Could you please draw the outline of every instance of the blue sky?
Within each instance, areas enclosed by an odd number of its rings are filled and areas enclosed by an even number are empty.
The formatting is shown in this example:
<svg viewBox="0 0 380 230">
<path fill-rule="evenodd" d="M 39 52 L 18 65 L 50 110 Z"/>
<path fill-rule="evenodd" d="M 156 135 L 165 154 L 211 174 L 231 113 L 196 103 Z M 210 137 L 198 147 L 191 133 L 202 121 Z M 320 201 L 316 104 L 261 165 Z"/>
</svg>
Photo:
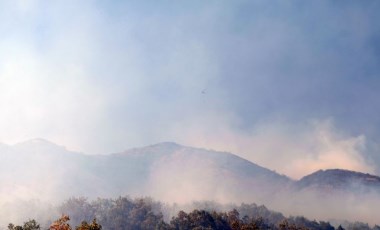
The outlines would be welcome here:
<svg viewBox="0 0 380 230">
<path fill-rule="evenodd" d="M 0 132 L 0 142 L 10 144 L 36 137 L 45 138 L 73 149 L 91 154 L 117 152 L 131 147 L 142 146 L 163 141 L 173 141 L 188 145 L 231 151 L 255 162 L 295 177 L 318 168 L 340 167 L 380 174 L 380 65 L 380 19 L 378 15 L 380 5 L 378 1 L 119 1 L 31 1 L 19 0 L 0 2 Z M 283 163 L 284 159 L 290 162 L 286 167 Z"/>
</svg>

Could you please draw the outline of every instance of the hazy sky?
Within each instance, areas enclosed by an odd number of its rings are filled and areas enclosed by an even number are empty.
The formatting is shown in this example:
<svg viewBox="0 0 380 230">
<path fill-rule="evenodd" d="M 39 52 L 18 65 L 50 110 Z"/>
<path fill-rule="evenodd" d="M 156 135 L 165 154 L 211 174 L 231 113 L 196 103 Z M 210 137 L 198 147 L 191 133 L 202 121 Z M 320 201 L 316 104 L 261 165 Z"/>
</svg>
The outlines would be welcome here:
<svg viewBox="0 0 380 230">
<path fill-rule="evenodd" d="M 142 146 L 163 141 L 173 141 L 188 145 L 230 151 L 262 165 L 296 177 L 319 168 L 346 168 L 380 174 L 380 26 L 380 1 L 219 1 L 51 1 L 15 0 L 0 2 L 0 142 L 10 144 L 38 137 L 45 138 L 74 150 L 91 154 L 118 152 L 131 147 Z"/>
</svg>

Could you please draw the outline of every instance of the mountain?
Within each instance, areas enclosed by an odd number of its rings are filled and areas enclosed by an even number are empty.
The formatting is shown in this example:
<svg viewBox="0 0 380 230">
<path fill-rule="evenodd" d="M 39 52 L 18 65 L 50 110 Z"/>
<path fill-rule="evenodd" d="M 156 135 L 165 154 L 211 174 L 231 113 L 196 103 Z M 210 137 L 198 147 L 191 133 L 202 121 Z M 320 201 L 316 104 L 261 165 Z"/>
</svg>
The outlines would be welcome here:
<svg viewBox="0 0 380 230">
<path fill-rule="evenodd" d="M 295 185 L 299 190 L 317 190 L 325 192 L 350 192 L 354 193 L 375 191 L 373 192 L 380 192 L 380 177 L 368 174 L 346 170 L 338 169 L 329 169 L 327 170 L 320 170 L 304 177 L 297 181 Z"/>
<path fill-rule="evenodd" d="M 380 177 L 368 174 L 340 169 L 330 169 L 326 170 L 320 170 L 304 177 L 297 181 L 292 185 L 291 193 L 284 194 L 282 200 L 286 199 L 286 202 L 276 206 L 279 210 L 292 215 L 302 215 L 310 218 L 332 220 L 336 223 L 344 223 L 341 220 L 361 221 L 373 224 L 378 223 L 379 217 L 377 210 L 380 205 Z"/>
<path fill-rule="evenodd" d="M 290 186 L 291 180 L 287 177 L 276 173 L 230 153 L 187 147 L 172 143 L 162 143 L 150 146 L 131 150 L 109 156 L 108 162 L 113 165 L 119 164 L 121 167 L 116 167 L 110 172 L 115 174 L 119 173 L 119 170 L 126 170 L 125 174 L 134 175 L 139 179 L 137 183 L 145 182 L 144 189 L 146 193 L 154 197 L 158 197 L 162 200 L 167 201 L 175 200 L 178 202 L 184 202 L 194 200 L 203 200 L 211 198 L 218 201 L 224 202 L 239 201 L 237 202 L 253 200 L 251 198 L 262 199 L 268 199 L 282 187 Z M 129 165 L 128 169 L 121 166 Z"/>
<path fill-rule="evenodd" d="M 0 145 L 0 160 L 3 164 L 0 168 L 0 197 L 9 194 L 12 190 L 20 191 L 20 197 L 26 194 L 36 198 L 42 197 L 48 199 L 61 198 L 65 199 L 70 196 L 103 197 L 109 197 L 123 195 L 139 196 L 143 195 L 150 196 L 165 201 L 188 202 L 195 200 L 213 200 L 223 202 L 247 202 L 254 201 L 264 203 L 271 201 L 285 192 L 292 192 L 317 191 L 325 193 L 333 193 L 337 191 L 356 192 L 380 191 L 380 177 L 362 173 L 339 169 L 321 170 L 304 177 L 298 181 L 294 181 L 287 177 L 253 163 L 230 153 L 183 146 L 175 143 L 166 142 L 107 155 L 86 155 L 82 153 L 69 151 L 64 147 L 42 139 L 34 139 L 11 146 L 7 145 Z M 10 193 L 17 195 L 18 191 Z"/>
<path fill-rule="evenodd" d="M 34 139 L 16 145 L 1 147 L 0 158 L 3 165 L 0 169 L 0 198 L 12 194 L 15 198 L 27 196 L 38 199 L 54 200 L 65 199 L 71 196 L 102 197 L 110 197 L 129 194 L 135 196 L 147 195 L 165 201 L 188 202 L 195 200 L 214 200 L 222 202 L 260 200 L 264 201 L 269 199 L 284 187 L 288 187 L 293 182 L 289 178 L 257 165 L 230 153 L 187 147 L 167 142 L 108 155 L 90 155 L 69 151 L 63 147 L 42 139 Z"/>
<path fill-rule="evenodd" d="M 73 196 L 80 196 L 92 198 L 103 197 L 108 198 L 128 195 L 135 196 L 149 196 L 164 202 L 189 203 L 195 200 L 213 200 L 221 203 L 240 202 L 264 204 L 269 207 L 289 215 L 303 215 L 310 218 L 323 219 L 333 218 L 340 219 L 356 219 L 371 223 L 377 218 L 375 210 L 380 206 L 380 177 L 367 174 L 337 169 L 317 171 L 296 181 L 230 153 L 183 146 L 175 143 L 167 142 L 106 155 L 88 155 L 68 150 L 64 147 L 42 139 L 35 139 L 14 145 L 0 145 L 0 208 L 13 201 L 35 199 L 51 202 L 59 202 Z"/>
<path fill-rule="evenodd" d="M 82 187 L 77 182 L 79 178 L 88 180 L 87 174 L 82 174 L 78 175 L 78 169 L 82 168 L 86 158 L 91 158 L 83 154 L 69 151 L 63 147 L 42 139 L 34 139 L 29 141 L 24 142 L 11 146 L 7 146 L 1 149 L 0 156 L 0 161 L 2 165 L 0 168 L 0 201 L 6 201 L 24 199 L 58 200 L 57 197 L 67 197 L 72 192 L 77 194 L 76 188 Z"/>
</svg>

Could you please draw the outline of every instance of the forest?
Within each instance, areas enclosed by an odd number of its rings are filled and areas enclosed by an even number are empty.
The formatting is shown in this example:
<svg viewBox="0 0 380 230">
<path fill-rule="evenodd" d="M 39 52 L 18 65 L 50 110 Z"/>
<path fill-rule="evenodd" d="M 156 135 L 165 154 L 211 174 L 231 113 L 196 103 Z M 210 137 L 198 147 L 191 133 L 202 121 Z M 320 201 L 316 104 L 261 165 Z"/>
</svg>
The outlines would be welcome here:
<svg viewBox="0 0 380 230">
<path fill-rule="evenodd" d="M 312 220 L 300 216 L 294 217 L 293 216 L 287 217 L 278 212 L 272 211 L 262 205 L 251 204 L 231 205 L 223 205 L 213 202 L 194 202 L 191 207 L 193 211 L 188 211 L 180 210 L 181 208 L 190 209 L 190 207 L 181 207 L 177 205 L 168 205 L 155 201 L 150 198 L 139 198 L 121 197 L 114 199 L 100 199 L 89 201 L 85 197 L 73 198 L 67 200 L 57 207 L 62 216 L 44 223 L 39 223 L 38 220 L 31 219 L 26 221 L 22 224 L 9 223 L 7 230 L 36 230 L 40 229 L 57 230 L 68 230 L 72 229 L 79 230 L 119 230 L 123 229 L 150 230 L 160 229 L 164 230 L 211 229 L 234 230 L 242 229 L 249 230 L 261 229 L 298 230 L 310 229 L 313 230 L 324 230 L 345 229 L 349 230 L 360 229 L 380 230 L 380 225 L 370 226 L 368 224 L 359 222 L 344 222 L 340 225 L 334 226 L 328 222 Z"/>
</svg>

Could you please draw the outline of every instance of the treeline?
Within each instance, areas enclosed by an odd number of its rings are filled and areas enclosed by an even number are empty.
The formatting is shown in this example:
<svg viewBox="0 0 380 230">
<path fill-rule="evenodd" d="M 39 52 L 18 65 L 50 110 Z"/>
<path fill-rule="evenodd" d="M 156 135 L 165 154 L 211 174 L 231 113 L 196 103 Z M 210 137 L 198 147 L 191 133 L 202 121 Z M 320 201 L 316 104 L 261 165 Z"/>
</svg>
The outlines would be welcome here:
<svg viewBox="0 0 380 230">
<path fill-rule="evenodd" d="M 68 223 L 70 219 L 69 216 L 63 215 L 62 217 L 52 223 L 48 229 L 51 230 L 72 230 L 72 228 L 69 223 Z M 34 220 L 30 220 L 26 222 L 21 226 L 20 225 L 16 226 L 14 224 L 10 223 L 8 226 L 8 230 L 39 230 L 41 229 L 40 224 L 39 224 Z M 102 230 L 102 226 L 96 222 L 95 218 L 91 223 L 87 223 L 87 221 L 83 221 L 80 225 L 75 227 L 75 230 Z"/>
<path fill-rule="evenodd" d="M 49 227 L 42 228 L 35 220 L 30 220 L 26 222 L 21 226 L 16 226 L 9 223 L 8 230 L 35 230 L 39 229 L 62 230 L 74 229 L 78 230 L 115 230 L 132 229 L 141 230 L 145 229 L 170 230 L 182 230 L 193 229 L 200 230 L 213 229 L 232 230 L 243 229 L 247 230 L 252 229 L 281 229 L 298 230 L 309 229 L 313 230 L 354 229 L 359 229 L 380 230 L 379 225 L 372 228 L 366 224 L 358 222 L 354 223 L 347 223 L 346 226 L 339 226 L 335 229 L 329 222 L 310 220 L 303 217 L 285 217 L 280 213 L 269 210 L 264 206 L 258 206 L 254 204 L 243 204 L 239 206 L 234 206 L 230 211 L 215 211 L 220 209 L 216 203 L 209 202 L 199 203 L 195 204 L 195 209 L 189 212 L 183 211 L 178 211 L 176 215 L 170 218 L 167 214 L 173 212 L 177 207 L 164 205 L 149 198 L 131 199 L 128 197 L 120 197 L 116 199 L 99 199 L 90 202 L 84 198 L 72 198 L 63 203 L 58 209 L 65 215 L 52 223 L 44 224 Z"/>
</svg>

